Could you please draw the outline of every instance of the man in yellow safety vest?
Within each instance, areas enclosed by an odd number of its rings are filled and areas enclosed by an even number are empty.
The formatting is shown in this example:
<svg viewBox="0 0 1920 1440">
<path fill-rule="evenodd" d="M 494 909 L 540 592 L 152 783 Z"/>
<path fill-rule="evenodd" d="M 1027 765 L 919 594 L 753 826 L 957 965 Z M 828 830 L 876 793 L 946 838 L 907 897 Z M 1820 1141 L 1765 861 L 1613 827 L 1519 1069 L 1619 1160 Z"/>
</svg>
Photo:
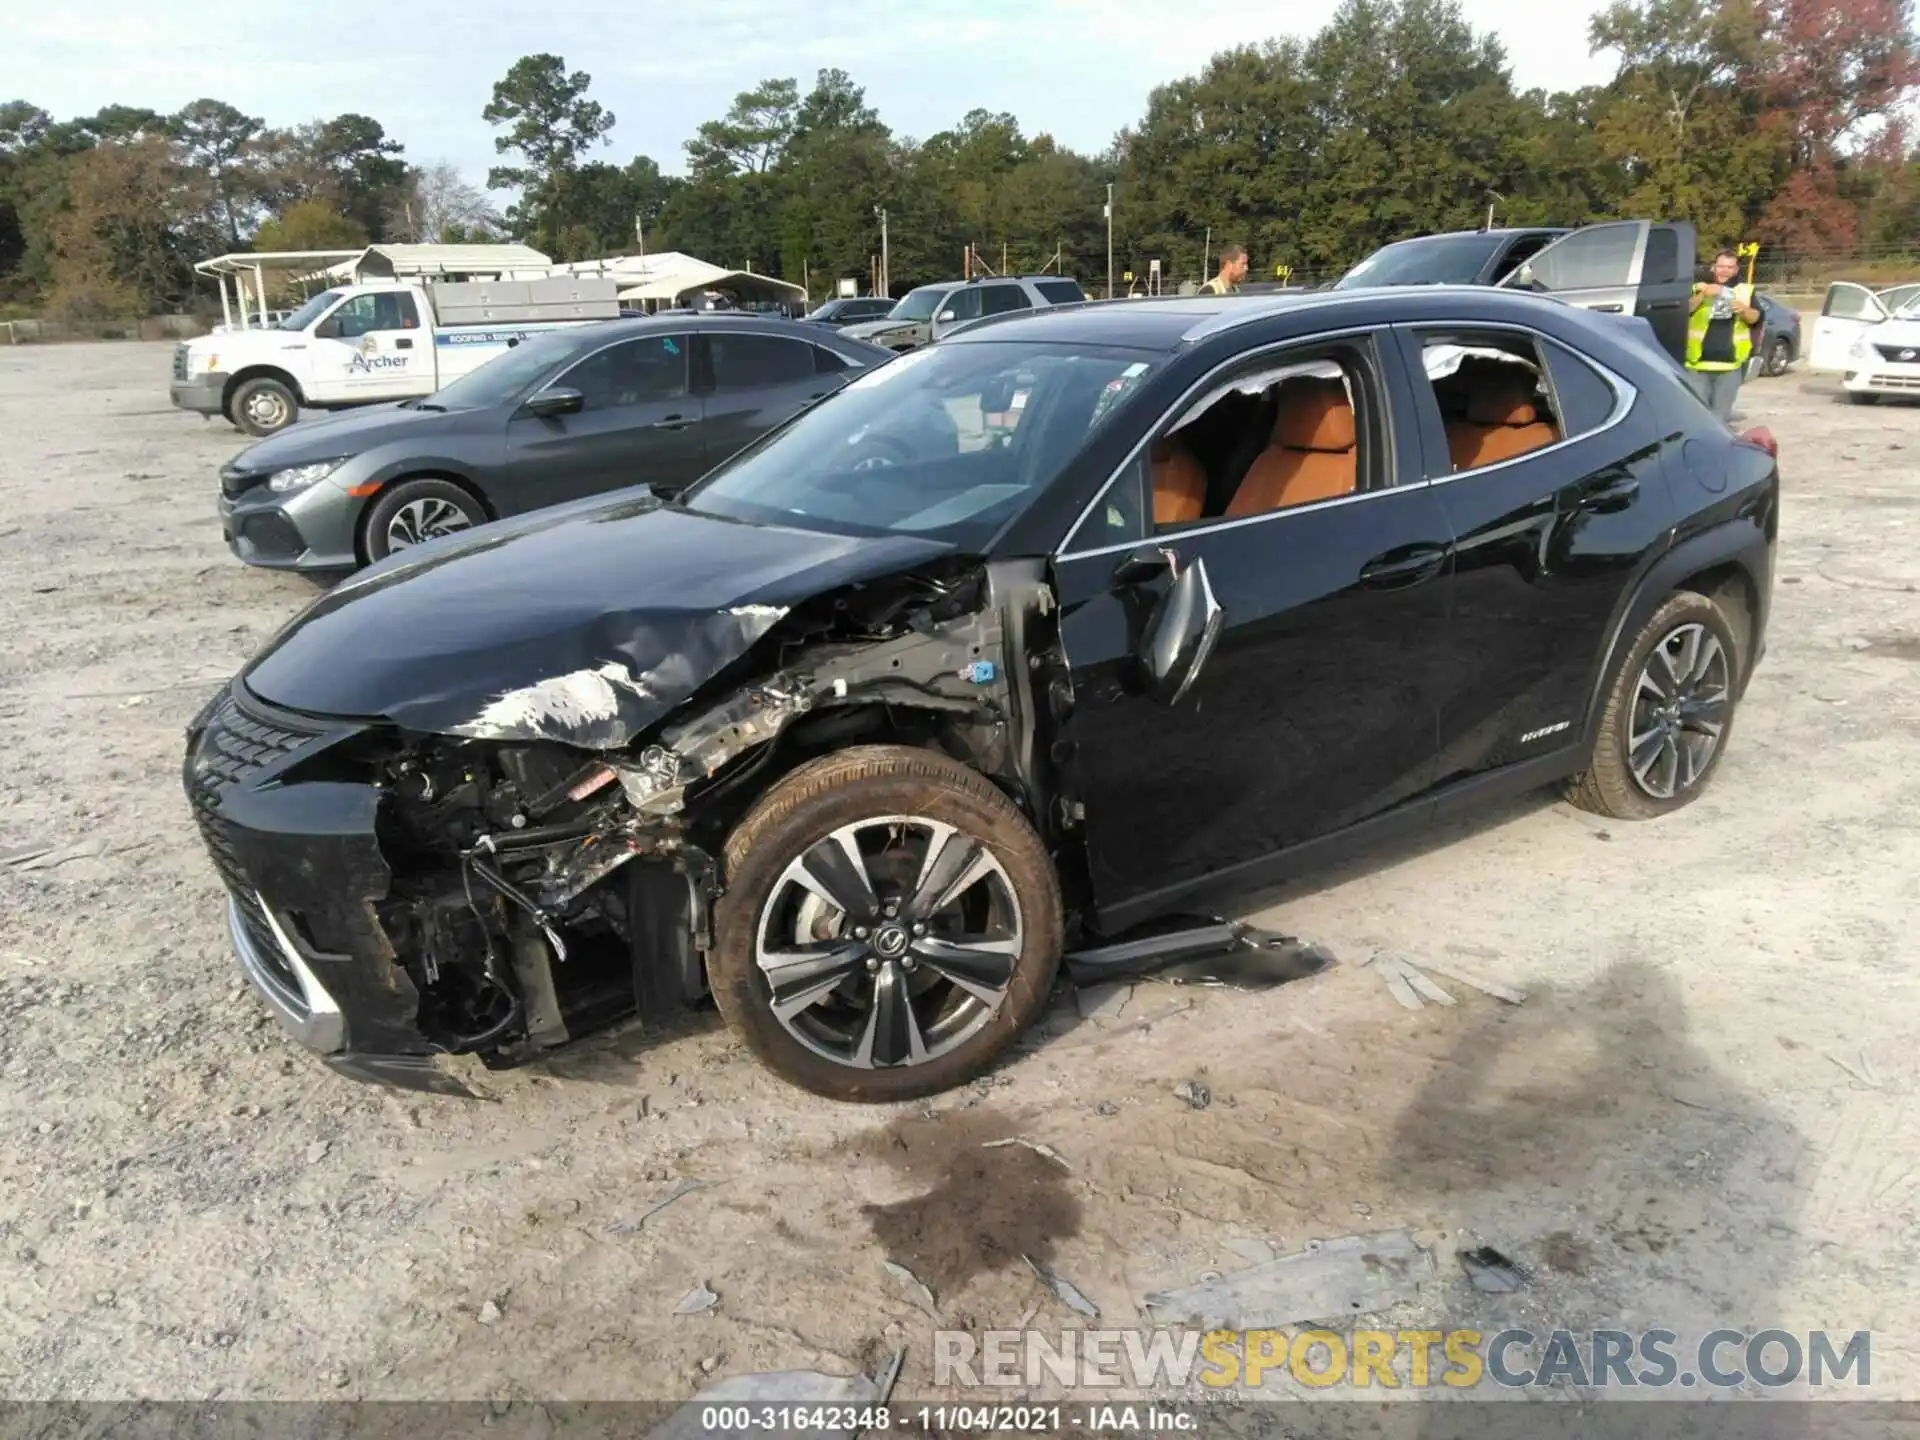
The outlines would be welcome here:
<svg viewBox="0 0 1920 1440">
<path fill-rule="evenodd" d="M 1740 262 L 1734 250 L 1721 250 L 1713 260 L 1711 281 L 1693 285 L 1686 349 L 1686 368 L 1695 392 L 1721 420 L 1728 421 L 1752 350 L 1753 328 L 1764 318 L 1754 303 L 1751 285 L 1737 283 Z"/>
<path fill-rule="evenodd" d="M 1220 269 L 1216 276 L 1201 285 L 1199 293 L 1225 296 L 1237 291 L 1249 268 L 1247 253 L 1243 247 L 1237 244 L 1226 244 L 1220 250 Z"/>
</svg>

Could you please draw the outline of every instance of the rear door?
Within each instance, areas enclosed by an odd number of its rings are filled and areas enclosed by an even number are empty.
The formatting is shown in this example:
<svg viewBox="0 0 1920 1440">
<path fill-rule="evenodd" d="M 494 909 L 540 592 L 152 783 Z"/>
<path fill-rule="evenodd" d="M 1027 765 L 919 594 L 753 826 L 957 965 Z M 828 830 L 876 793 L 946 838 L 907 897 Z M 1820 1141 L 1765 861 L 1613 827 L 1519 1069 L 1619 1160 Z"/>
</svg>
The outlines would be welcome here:
<svg viewBox="0 0 1920 1440">
<path fill-rule="evenodd" d="M 704 470 L 701 433 L 702 403 L 691 387 L 689 335 L 654 334 L 609 345 L 584 357 L 552 379 L 544 389 L 573 389 L 581 394 L 580 410 L 544 418 L 521 407 L 508 422 L 506 454 L 500 498 L 501 509 L 515 513 L 632 485 L 651 484 L 667 490 L 681 489 Z"/>
<path fill-rule="evenodd" d="M 1828 287 L 1808 352 L 1808 363 L 1812 370 L 1843 371 L 1853 368 L 1849 353 L 1861 337 L 1888 318 L 1888 312 L 1878 297 L 1864 286 L 1849 282 L 1837 282 Z"/>
<path fill-rule="evenodd" d="M 706 350 L 707 391 L 705 395 L 704 466 L 689 481 L 746 446 L 806 406 L 838 390 L 854 375 L 833 352 L 798 338 L 751 331 L 716 329 L 699 336 Z"/>
</svg>

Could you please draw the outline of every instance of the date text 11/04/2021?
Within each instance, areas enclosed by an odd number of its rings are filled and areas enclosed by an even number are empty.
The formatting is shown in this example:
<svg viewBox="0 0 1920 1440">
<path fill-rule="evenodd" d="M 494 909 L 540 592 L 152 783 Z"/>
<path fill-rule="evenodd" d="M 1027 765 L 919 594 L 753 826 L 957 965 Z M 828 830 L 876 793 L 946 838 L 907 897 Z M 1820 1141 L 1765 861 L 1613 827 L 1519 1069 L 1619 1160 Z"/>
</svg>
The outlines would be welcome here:
<svg viewBox="0 0 1920 1440">
<path fill-rule="evenodd" d="M 911 1433 L 1043 1434 L 1082 1430 L 1100 1432 L 1192 1433 L 1199 1429 L 1199 1418 L 1189 1411 L 1169 1406 L 1133 1403 L 1082 1405 L 780 1405 L 715 1405 L 702 1408 L 700 1425 L 710 1434 L 790 1433 L 813 1430 L 825 1433 L 905 1431 Z"/>
</svg>

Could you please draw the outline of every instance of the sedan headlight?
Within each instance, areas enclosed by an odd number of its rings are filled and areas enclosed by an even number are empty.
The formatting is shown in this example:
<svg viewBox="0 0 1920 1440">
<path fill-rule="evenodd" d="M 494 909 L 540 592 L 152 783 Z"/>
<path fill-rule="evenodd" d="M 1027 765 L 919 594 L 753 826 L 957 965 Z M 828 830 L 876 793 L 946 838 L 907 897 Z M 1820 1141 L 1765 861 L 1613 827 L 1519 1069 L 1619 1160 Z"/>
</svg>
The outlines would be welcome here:
<svg viewBox="0 0 1920 1440">
<path fill-rule="evenodd" d="M 268 480 L 268 488 L 274 493 L 287 493 L 305 489 L 325 478 L 345 462 L 342 458 L 287 468 L 273 473 Z"/>
</svg>

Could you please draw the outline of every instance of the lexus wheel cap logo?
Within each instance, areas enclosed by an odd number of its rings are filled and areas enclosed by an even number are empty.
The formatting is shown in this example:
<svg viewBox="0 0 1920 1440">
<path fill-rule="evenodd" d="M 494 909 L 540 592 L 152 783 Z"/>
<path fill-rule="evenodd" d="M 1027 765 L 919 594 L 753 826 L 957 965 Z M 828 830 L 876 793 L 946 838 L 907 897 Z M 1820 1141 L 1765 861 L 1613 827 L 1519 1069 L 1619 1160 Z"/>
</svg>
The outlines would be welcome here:
<svg viewBox="0 0 1920 1440">
<path fill-rule="evenodd" d="M 875 934 L 873 941 L 873 948 L 876 954 L 886 959 L 898 958 L 906 952 L 909 942 L 909 936 L 904 927 L 897 925 L 887 925 L 880 928 Z"/>
</svg>

